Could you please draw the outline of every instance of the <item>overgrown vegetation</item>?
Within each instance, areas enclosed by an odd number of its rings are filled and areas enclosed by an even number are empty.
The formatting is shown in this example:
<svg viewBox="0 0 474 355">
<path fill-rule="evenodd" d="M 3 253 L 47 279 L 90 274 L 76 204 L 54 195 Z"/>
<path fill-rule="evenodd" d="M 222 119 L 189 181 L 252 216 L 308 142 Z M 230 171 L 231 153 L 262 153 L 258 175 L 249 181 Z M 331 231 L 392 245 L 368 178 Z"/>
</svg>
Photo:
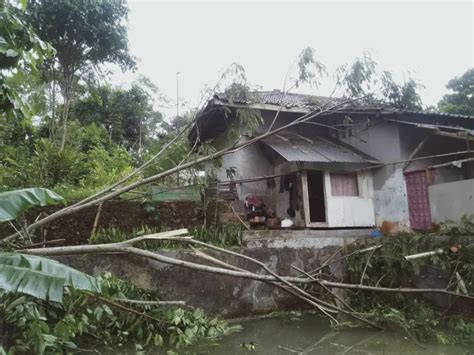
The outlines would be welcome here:
<svg viewBox="0 0 474 355">
<path fill-rule="evenodd" d="M 356 250 L 375 245 L 374 243 L 357 244 L 346 249 L 345 253 L 348 257 L 348 282 L 363 285 L 393 288 L 404 287 L 415 287 L 427 278 L 432 282 L 438 283 L 432 288 L 445 287 L 450 290 L 462 293 L 461 279 L 467 290 L 472 290 L 474 286 L 474 249 L 471 241 L 458 235 L 447 239 L 418 234 L 401 234 L 394 236 L 385 236 L 375 243 L 382 246 L 367 252 L 350 254 Z M 474 314 L 469 314 L 463 305 L 463 301 L 451 296 L 416 296 L 412 294 L 372 292 L 368 291 L 358 291 L 349 295 L 351 306 L 360 312 L 368 314 L 385 328 L 401 330 L 417 342 L 435 337 L 440 343 L 463 343 L 474 344 Z M 440 247 L 444 253 L 412 260 L 406 260 L 405 256 L 426 251 L 438 250 Z M 437 308 L 432 305 L 439 301 Z M 457 226 L 458 230 L 465 228 Z"/>
<path fill-rule="evenodd" d="M 5 350 L 12 354 L 21 353 L 67 353 L 78 351 L 113 350 L 117 352 L 143 353 L 153 351 L 163 353 L 169 348 L 168 354 L 174 354 L 173 349 L 181 349 L 200 339 L 215 339 L 236 328 L 231 328 L 225 321 L 207 317 L 201 309 L 189 310 L 147 304 L 131 304 L 119 300 L 128 299 L 156 302 L 161 299 L 159 293 L 138 288 L 130 283 L 118 279 L 109 274 L 104 274 L 98 278 L 102 286 L 102 292 L 99 296 L 82 291 L 69 289 L 66 293 L 62 304 L 53 302 L 45 302 L 31 297 L 4 293 L 0 293 L 0 317 L 4 334 L 2 341 Z"/>
<path fill-rule="evenodd" d="M 93 277 L 53 260 L 37 256 L 0 250 L 0 353 L 67 353 L 87 351 L 109 350 L 140 353 L 162 349 L 169 349 L 168 354 L 174 354 L 173 348 L 180 349 L 189 345 L 197 339 L 214 339 L 231 330 L 225 321 L 208 318 L 201 309 L 189 311 L 179 308 L 161 308 L 159 301 L 161 297 L 157 291 L 147 291 L 107 274 L 97 277 Z M 13 220 L 26 210 L 37 205 L 45 206 L 62 201 L 62 197 L 49 190 L 36 188 L 12 191 L 0 194 L 0 223 Z"/>
<path fill-rule="evenodd" d="M 197 240 L 221 247 L 227 247 L 240 246 L 242 242 L 243 227 L 240 225 L 230 225 L 215 227 L 208 227 L 200 226 L 190 229 L 189 233 Z M 125 241 L 141 235 L 159 233 L 170 229 L 166 227 L 156 228 L 150 227 L 136 228 L 130 233 L 128 233 L 116 228 L 102 228 L 97 231 L 95 235 L 90 238 L 90 244 L 115 243 Z M 138 246 L 143 249 L 154 251 L 162 249 L 186 248 L 186 244 L 169 241 L 162 241 L 160 242 L 141 242 Z"/>
</svg>

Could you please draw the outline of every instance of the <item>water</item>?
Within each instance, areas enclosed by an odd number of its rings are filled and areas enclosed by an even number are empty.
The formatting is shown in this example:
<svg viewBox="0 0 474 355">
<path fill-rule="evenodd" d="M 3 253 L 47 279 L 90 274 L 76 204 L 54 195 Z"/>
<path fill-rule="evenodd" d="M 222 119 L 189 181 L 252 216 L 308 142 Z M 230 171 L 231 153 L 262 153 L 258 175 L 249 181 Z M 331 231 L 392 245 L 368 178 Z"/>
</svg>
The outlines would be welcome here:
<svg viewBox="0 0 474 355">
<path fill-rule="evenodd" d="M 263 318 L 239 322 L 243 329 L 239 332 L 231 334 L 216 342 L 198 344 L 184 353 L 191 354 L 226 355 L 251 354 L 255 355 L 282 354 L 379 354 L 389 355 L 396 354 L 442 354 L 451 355 L 474 354 L 474 350 L 467 346 L 455 345 L 440 345 L 436 343 L 423 343 L 424 350 L 409 338 L 394 332 L 384 332 L 361 329 L 349 329 L 337 331 L 330 329 L 326 320 L 311 314 L 292 317 L 279 317 Z"/>
</svg>

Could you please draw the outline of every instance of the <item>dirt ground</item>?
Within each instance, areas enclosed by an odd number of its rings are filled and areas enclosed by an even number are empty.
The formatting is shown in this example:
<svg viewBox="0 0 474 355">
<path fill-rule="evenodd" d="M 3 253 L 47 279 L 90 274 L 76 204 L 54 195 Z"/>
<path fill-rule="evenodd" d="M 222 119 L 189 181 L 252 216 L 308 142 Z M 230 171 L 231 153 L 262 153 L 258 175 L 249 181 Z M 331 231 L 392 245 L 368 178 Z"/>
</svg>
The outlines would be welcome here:
<svg viewBox="0 0 474 355">
<path fill-rule="evenodd" d="M 98 228 L 105 228 L 114 227 L 129 232 L 143 226 L 157 227 L 164 226 L 171 228 L 191 228 L 203 223 L 203 215 L 201 202 L 184 201 L 162 202 L 154 204 L 147 204 L 131 201 L 110 201 L 103 206 L 99 221 Z M 64 238 L 67 242 L 57 245 L 74 245 L 86 243 L 90 236 L 97 211 L 97 207 L 90 207 L 75 214 L 63 217 L 54 221 L 42 230 L 35 231 L 39 242 L 42 236 L 44 232 L 47 240 L 60 239 Z M 50 214 L 58 210 L 61 206 L 52 206 L 43 208 L 35 208 L 26 213 L 22 222 L 32 223 L 41 212 Z M 0 229 L 0 237 L 4 237 L 12 233 L 13 229 L 8 225 L 2 225 Z"/>
</svg>

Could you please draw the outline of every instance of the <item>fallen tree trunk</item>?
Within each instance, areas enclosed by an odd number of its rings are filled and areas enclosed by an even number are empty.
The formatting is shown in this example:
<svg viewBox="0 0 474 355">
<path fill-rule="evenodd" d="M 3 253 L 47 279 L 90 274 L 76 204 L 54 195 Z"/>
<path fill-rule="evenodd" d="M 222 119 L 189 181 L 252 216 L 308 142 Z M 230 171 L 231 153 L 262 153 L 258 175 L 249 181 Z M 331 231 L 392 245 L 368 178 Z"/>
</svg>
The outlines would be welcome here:
<svg viewBox="0 0 474 355">
<path fill-rule="evenodd" d="M 281 283 L 291 282 L 299 284 L 312 284 L 319 283 L 328 287 L 356 290 L 391 293 L 438 293 L 450 295 L 456 297 L 474 300 L 473 296 L 460 294 L 444 289 L 428 288 L 430 289 L 416 288 L 393 288 L 369 286 L 363 285 L 329 281 L 317 278 L 278 276 L 263 263 L 248 256 L 232 251 L 224 249 L 187 237 L 181 236 L 189 232 L 185 229 L 178 230 L 139 237 L 118 243 L 90 245 L 28 249 L 20 250 L 23 253 L 46 256 L 52 256 L 80 254 L 115 253 L 127 253 L 147 258 L 171 265 L 180 266 L 199 271 L 208 272 L 229 276 L 238 277 L 262 281 L 283 282 Z M 151 240 L 158 241 L 170 240 L 180 242 L 196 244 L 220 251 L 245 259 L 262 267 L 272 275 L 266 275 L 258 274 L 248 271 L 231 270 L 226 268 L 209 266 L 165 256 L 157 253 L 133 247 L 138 242 Z"/>
</svg>

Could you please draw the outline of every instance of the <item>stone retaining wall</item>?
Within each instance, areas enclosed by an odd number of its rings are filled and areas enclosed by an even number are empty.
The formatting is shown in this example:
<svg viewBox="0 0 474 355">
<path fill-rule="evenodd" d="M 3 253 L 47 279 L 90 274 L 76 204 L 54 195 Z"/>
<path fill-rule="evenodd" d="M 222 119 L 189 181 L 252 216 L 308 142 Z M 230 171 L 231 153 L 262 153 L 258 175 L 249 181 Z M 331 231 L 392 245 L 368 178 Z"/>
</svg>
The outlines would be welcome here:
<svg viewBox="0 0 474 355">
<path fill-rule="evenodd" d="M 217 314 L 228 317 L 236 317 L 267 313 L 274 311 L 303 308 L 307 305 L 277 288 L 258 281 L 249 280 L 227 276 L 213 274 L 170 265 L 129 255 L 86 255 L 58 257 L 58 260 L 88 273 L 93 274 L 109 271 L 117 276 L 131 281 L 141 287 L 152 289 L 158 289 L 163 293 L 163 300 L 183 300 L 192 306 L 201 308 L 211 314 Z M 242 248 L 236 250 L 266 263 L 269 267 L 280 275 L 293 276 L 301 275 L 291 267 L 292 264 L 306 270 L 316 269 L 322 262 L 339 249 L 341 245 L 351 242 L 350 238 L 335 238 L 332 242 L 322 247 L 299 247 L 295 248 L 283 247 L 274 248 L 265 246 Z M 256 265 L 245 260 L 226 255 L 220 258 L 234 265 L 261 273 L 265 272 Z M 167 251 L 162 254 L 190 261 L 203 262 L 186 251 Z M 345 272 L 344 263 L 339 263 L 331 266 L 331 273 L 337 279 L 343 279 Z M 216 252 L 209 251 L 210 255 L 218 256 Z"/>
</svg>

